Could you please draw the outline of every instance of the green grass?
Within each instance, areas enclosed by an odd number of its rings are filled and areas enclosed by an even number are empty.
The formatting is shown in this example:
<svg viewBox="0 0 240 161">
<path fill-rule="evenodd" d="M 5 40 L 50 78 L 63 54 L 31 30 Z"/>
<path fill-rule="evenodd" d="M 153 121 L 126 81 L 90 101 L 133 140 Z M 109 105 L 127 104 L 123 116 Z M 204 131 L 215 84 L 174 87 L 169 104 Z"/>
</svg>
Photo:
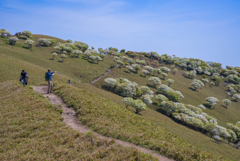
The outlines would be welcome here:
<svg viewBox="0 0 240 161">
<path fill-rule="evenodd" d="M 61 113 L 56 106 L 51 105 L 42 95 L 32 91 L 31 88 L 21 86 L 15 81 L 10 81 L 6 82 L 0 83 L 0 139 L 0 160 L 156 160 L 151 156 L 142 153 L 133 148 L 126 148 L 114 143 L 114 141 L 108 141 L 98 138 L 91 133 L 85 134 L 80 133 L 67 126 L 62 120 Z"/>
<path fill-rule="evenodd" d="M 84 124 L 92 128 L 93 130 L 106 136 L 110 136 L 118 139 L 126 141 L 157 151 L 161 154 L 174 159 L 179 160 L 222 160 L 214 155 L 200 150 L 194 146 L 190 145 L 185 141 L 169 131 L 165 128 L 163 128 L 143 117 L 135 114 L 127 109 L 123 106 L 117 104 L 108 99 L 103 98 L 96 94 L 89 91 L 83 90 L 73 86 L 59 84 L 54 87 L 54 92 L 61 97 L 70 106 L 74 108 L 77 112 L 78 119 Z"/>
</svg>

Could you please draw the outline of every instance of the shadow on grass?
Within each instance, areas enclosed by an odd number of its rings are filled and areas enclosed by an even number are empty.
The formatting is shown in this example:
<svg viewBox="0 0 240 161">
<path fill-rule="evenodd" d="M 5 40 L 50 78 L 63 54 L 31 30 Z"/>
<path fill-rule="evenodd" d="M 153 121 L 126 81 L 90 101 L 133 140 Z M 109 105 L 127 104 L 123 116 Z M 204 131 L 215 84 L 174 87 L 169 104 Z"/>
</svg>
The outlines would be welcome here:
<svg viewBox="0 0 240 161">
<path fill-rule="evenodd" d="M 24 46 L 22 46 L 22 48 L 27 49 L 31 49 L 31 48 Z"/>
<path fill-rule="evenodd" d="M 64 63 L 62 62 L 64 61 L 60 60 L 57 62 Z"/>
<path fill-rule="evenodd" d="M 148 87 L 156 89 L 154 86 L 155 85 L 147 84 L 146 84 Z"/>
<path fill-rule="evenodd" d="M 145 78 L 147 77 L 141 74 L 140 75 L 141 77 Z"/>
<path fill-rule="evenodd" d="M 207 108 L 211 110 L 213 110 L 213 109 L 209 104 L 205 103 L 203 105 Z"/>
<path fill-rule="evenodd" d="M 190 89 L 193 91 L 197 92 L 198 91 L 191 87 L 187 88 Z"/>
<path fill-rule="evenodd" d="M 126 71 L 123 72 L 127 73 L 131 73 L 132 72 Z"/>
<path fill-rule="evenodd" d="M 220 105 L 223 107 L 227 109 L 227 106 L 223 105 Z"/>
<path fill-rule="evenodd" d="M 96 62 L 89 60 L 87 61 L 92 64 L 98 64 Z"/>
</svg>

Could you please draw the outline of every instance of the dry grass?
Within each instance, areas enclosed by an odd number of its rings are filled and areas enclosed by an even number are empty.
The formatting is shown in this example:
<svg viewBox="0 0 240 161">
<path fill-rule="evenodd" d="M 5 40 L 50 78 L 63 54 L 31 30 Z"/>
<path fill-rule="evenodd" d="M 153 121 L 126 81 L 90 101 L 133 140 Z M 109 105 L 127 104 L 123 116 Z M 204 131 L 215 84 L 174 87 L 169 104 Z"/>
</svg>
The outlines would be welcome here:
<svg viewBox="0 0 240 161">
<path fill-rule="evenodd" d="M 51 104 L 40 94 L 33 92 L 31 88 L 19 86 L 15 81 L 7 81 L 9 82 L 0 83 L 0 134 L 0 160 L 157 160 L 152 157 L 144 154 L 132 148 L 126 148 L 116 144 L 112 141 L 108 141 L 100 139 L 95 136 L 90 132 L 87 134 L 83 134 L 71 129 L 70 127 L 66 127 L 65 123 L 62 120 L 61 111 Z"/>
</svg>

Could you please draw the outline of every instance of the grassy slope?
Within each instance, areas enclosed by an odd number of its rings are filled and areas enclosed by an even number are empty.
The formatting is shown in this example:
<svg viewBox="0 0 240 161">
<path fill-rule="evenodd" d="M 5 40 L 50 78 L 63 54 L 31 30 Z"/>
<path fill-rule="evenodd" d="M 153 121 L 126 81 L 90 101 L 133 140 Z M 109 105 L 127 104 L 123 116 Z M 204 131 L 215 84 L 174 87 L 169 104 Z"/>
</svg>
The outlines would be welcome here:
<svg viewBox="0 0 240 161">
<path fill-rule="evenodd" d="M 56 70 L 60 72 L 66 76 L 65 83 L 69 78 L 74 79 L 73 81 L 77 82 L 80 80 L 83 82 L 89 82 L 95 78 L 105 73 L 106 69 L 112 65 L 113 61 L 108 57 L 105 58 L 103 62 L 99 62 L 99 64 L 93 63 L 87 60 L 83 59 L 81 55 L 80 58 L 73 58 L 67 54 L 67 58 L 64 61 L 64 63 L 58 61 L 62 60 L 59 55 L 53 60 L 50 59 L 52 58 L 51 54 L 54 50 L 54 45 L 51 47 L 37 47 L 34 44 L 32 49 L 27 49 L 23 39 L 20 39 L 15 46 L 7 44 L 7 38 L 0 38 L 0 57 L 14 58 L 15 60 L 2 60 L 3 64 L 0 64 L 0 68 L 4 68 L 6 69 L 5 73 L 7 73 L 4 78 L 0 78 L 0 82 L 2 82 L 11 79 L 16 79 L 16 74 L 20 76 L 21 69 L 25 69 L 28 73 L 31 78 L 29 79 L 33 79 L 32 84 L 36 85 L 44 81 L 44 72 L 49 68 Z M 34 73 L 39 69 L 32 69 L 34 66 L 28 66 L 27 62 L 39 67 L 42 67 L 44 71 L 42 74 Z M 42 37 L 43 38 L 54 38 L 49 36 L 41 35 L 34 35 L 33 41 L 37 42 L 38 38 Z M 21 64 L 19 63 L 17 67 L 13 64 L 16 60 L 20 60 L 25 61 Z M 15 67 L 8 68 L 7 69 L 6 64 L 11 64 Z M 59 42 L 66 42 L 62 40 L 55 38 Z M 81 75 L 81 78 L 78 77 Z M 30 70 L 31 68 L 33 72 Z"/>
<path fill-rule="evenodd" d="M 54 51 L 53 47 L 33 47 L 33 49 L 26 49 L 25 47 L 24 40 L 20 39 L 14 47 L 6 43 L 7 38 L 0 38 L 0 72 L 5 74 L 0 77 L 0 82 L 13 79 L 18 80 L 21 69 L 26 69 L 30 76 L 30 83 L 33 85 L 43 84 L 44 80 L 44 73 L 47 68 L 51 68 L 54 70 L 60 71 L 63 75 L 56 74 L 54 80 L 66 82 L 70 78 L 77 83 L 79 79 L 79 75 L 82 75 L 81 82 L 89 82 L 94 78 L 103 74 L 108 67 L 113 63 L 112 59 L 108 57 L 102 62 L 98 64 L 90 63 L 88 61 L 81 58 L 67 58 L 64 63 L 59 62 L 57 61 L 62 60 L 58 57 L 54 60 L 50 60 L 51 57 L 50 52 Z M 159 107 L 152 105 L 150 111 L 150 109 L 142 113 L 144 116 L 159 125 L 168 129 L 192 144 L 197 146 L 202 149 L 207 151 L 211 151 L 217 154 L 223 154 L 230 158 L 239 158 L 238 150 L 225 147 L 225 145 L 217 145 L 209 138 L 200 133 L 187 128 L 176 123 L 166 116 L 154 111 L 159 109 Z M 188 88 L 192 80 L 187 79 L 180 75 L 181 71 L 179 68 L 179 73 L 175 75 L 169 74 L 168 78 L 172 78 L 176 81 L 172 86 L 173 89 L 181 91 L 185 97 L 181 102 L 196 105 L 204 103 L 204 99 L 211 95 L 220 99 L 226 98 L 225 89 L 221 84 L 219 87 L 205 87 L 195 92 Z M 220 102 L 214 110 L 208 109 L 204 111 L 217 118 L 220 125 L 225 126 L 227 122 L 236 123 L 239 119 L 238 115 L 240 111 L 238 107 L 239 103 L 235 102 L 232 102 L 228 109 L 225 109 Z M 106 76 L 116 78 L 123 77 L 136 82 L 142 85 L 148 84 L 147 79 L 140 76 L 140 70 L 138 74 L 128 74 L 126 68 L 118 69 L 115 68 L 110 76 Z M 122 104 L 122 97 L 116 95 L 109 92 L 105 92 L 88 84 L 77 84 L 78 87 L 86 89 L 99 94 L 104 97 L 111 99 L 115 102 Z M 34 35 L 35 43 L 39 37 L 49 38 L 54 38 L 42 35 Z M 101 84 L 103 84 L 103 79 L 98 82 L 94 85 L 101 88 Z M 64 42 L 64 41 L 56 38 L 58 42 Z M 166 80 L 162 82 L 166 84 Z"/>
<path fill-rule="evenodd" d="M 125 140 L 133 143 L 150 149 L 155 150 L 166 156 L 179 160 L 221 160 L 220 158 L 214 157 L 211 153 L 203 152 L 188 143 L 174 134 L 152 122 L 145 118 L 135 114 L 131 112 L 123 106 L 118 105 L 109 99 L 103 98 L 93 92 L 80 89 L 73 86 L 59 84 L 54 87 L 54 92 L 61 97 L 62 97 L 65 102 L 76 110 L 78 118 L 83 124 L 86 124 L 91 127 L 96 131 L 106 136 L 110 136 L 121 140 Z"/>
<path fill-rule="evenodd" d="M 43 96 L 33 91 L 27 87 L 23 88 L 15 81 L 9 81 L 7 82 L 0 83 L 0 128 L 0 160 L 156 160 L 149 156 L 148 156 L 132 148 L 126 148 L 115 144 L 114 141 L 108 141 L 99 139 L 93 136 L 91 132 L 87 134 L 83 134 L 76 131 L 67 126 L 62 120 L 61 114 L 61 110 L 59 110 L 48 102 Z"/>
<path fill-rule="evenodd" d="M 199 132 L 190 129 L 175 122 L 170 118 L 160 113 L 156 113 L 155 111 L 161 111 L 159 107 L 155 105 L 151 105 L 147 111 L 143 111 L 142 115 L 161 126 L 168 129 L 190 143 L 206 151 L 210 151 L 216 154 L 225 156 L 236 160 L 240 160 L 240 155 L 239 150 L 232 148 L 225 144 L 220 145 L 215 143 L 212 139 Z M 227 97 L 225 91 L 226 89 L 223 85 L 211 87 L 207 86 L 202 89 L 199 89 L 197 92 L 189 89 L 191 81 L 193 80 L 185 78 L 180 74 L 183 72 L 180 68 L 178 73 L 174 75 L 171 73 L 167 74 L 170 75 L 164 80 L 162 80 L 162 83 L 167 84 L 166 80 L 170 78 L 176 80 L 171 86 L 174 90 L 178 90 L 182 92 L 185 97 L 181 102 L 198 106 L 200 104 L 204 103 L 204 101 L 207 97 L 212 96 L 216 97 L 221 100 Z M 235 124 L 239 119 L 240 110 L 239 106 L 239 102 L 234 102 L 234 100 L 227 110 L 223 105 L 222 102 L 218 103 L 218 104 L 214 110 L 206 109 L 205 112 L 217 118 L 219 124 L 226 127 L 226 123 L 230 122 Z M 141 72 L 138 74 L 129 74 L 126 68 L 119 69 L 115 68 L 110 75 L 105 77 L 98 82 L 93 85 L 99 88 L 102 88 L 104 78 L 110 77 L 115 78 L 123 77 L 136 82 L 140 85 L 148 85 L 155 92 L 157 90 L 152 88 L 151 84 L 147 81 L 150 76 L 145 77 L 141 77 Z M 115 94 L 111 95 L 109 91 L 100 93 L 100 95 L 111 99 L 115 102 L 122 104 L 122 97 Z M 84 88 L 84 87 L 79 85 L 79 87 Z M 98 92 L 98 91 L 94 89 L 93 91 Z M 164 66 L 169 66 L 164 64 Z M 197 77 L 200 79 L 200 76 Z M 102 93 L 106 93 L 105 95 Z"/>
</svg>

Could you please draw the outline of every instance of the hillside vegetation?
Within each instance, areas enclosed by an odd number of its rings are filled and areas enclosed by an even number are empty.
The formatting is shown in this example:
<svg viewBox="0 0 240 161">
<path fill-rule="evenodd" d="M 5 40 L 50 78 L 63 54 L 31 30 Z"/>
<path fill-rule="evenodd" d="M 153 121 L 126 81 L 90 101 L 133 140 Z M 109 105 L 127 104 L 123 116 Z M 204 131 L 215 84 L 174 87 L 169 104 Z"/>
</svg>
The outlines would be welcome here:
<svg viewBox="0 0 240 161">
<path fill-rule="evenodd" d="M 118 139 L 128 141 L 133 143 L 150 149 L 155 150 L 168 157 L 173 158 L 177 160 L 196 160 L 217 159 L 211 154 L 201 151 L 187 143 L 183 140 L 179 138 L 175 135 L 162 128 L 142 117 L 134 114 L 130 112 L 122 106 L 116 104 L 109 100 L 104 99 L 97 95 L 77 88 L 72 86 L 59 84 L 54 88 L 54 92 L 58 95 L 63 98 L 64 101 L 77 111 L 77 114 L 80 121 L 93 129 L 93 130 L 106 136 L 110 136 Z"/>
<path fill-rule="evenodd" d="M 1 104 L 0 113 L 0 160 L 157 160 L 152 157 L 135 150 L 137 149 L 123 147 L 114 143 L 114 141 L 108 141 L 100 139 L 95 136 L 90 132 L 87 134 L 83 134 L 76 131 L 67 126 L 62 120 L 61 114 L 61 110 L 51 104 L 41 95 L 35 92 L 33 92 L 31 88 L 24 88 L 14 81 L 8 81 L 6 82 L 0 83 L 0 106 Z"/>
<path fill-rule="evenodd" d="M 54 82 L 59 82 L 54 88 L 55 92 L 79 113 L 79 120 L 99 133 L 126 141 L 155 150 L 164 155 L 179 160 L 207 160 L 219 160 L 223 156 L 232 160 L 239 160 L 240 122 L 239 116 L 240 112 L 239 104 L 240 96 L 240 68 L 228 66 L 224 70 L 220 63 L 208 62 L 197 59 L 190 59 L 167 55 L 159 55 L 155 52 L 137 52 L 121 50 L 111 47 L 107 49 L 98 48 L 98 51 L 93 48 L 89 48 L 88 44 L 80 41 L 63 40 L 53 37 L 42 35 L 32 35 L 27 32 L 18 33 L 19 40 L 15 42 L 5 36 L 0 38 L 0 72 L 7 73 L 0 77 L 0 82 L 19 79 L 20 70 L 24 69 L 28 72 L 30 79 L 30 85 L 46 84 L 44 80 L 44 74 L 48 68 L 59 71 L 54 77 Z M 113 65 L 117 65 L 109 74 L 93 84 L 88 84 L 93 80 L 102 75 Z M 71 78 L 72 86 L 63 85 Z"/>
</svg>

